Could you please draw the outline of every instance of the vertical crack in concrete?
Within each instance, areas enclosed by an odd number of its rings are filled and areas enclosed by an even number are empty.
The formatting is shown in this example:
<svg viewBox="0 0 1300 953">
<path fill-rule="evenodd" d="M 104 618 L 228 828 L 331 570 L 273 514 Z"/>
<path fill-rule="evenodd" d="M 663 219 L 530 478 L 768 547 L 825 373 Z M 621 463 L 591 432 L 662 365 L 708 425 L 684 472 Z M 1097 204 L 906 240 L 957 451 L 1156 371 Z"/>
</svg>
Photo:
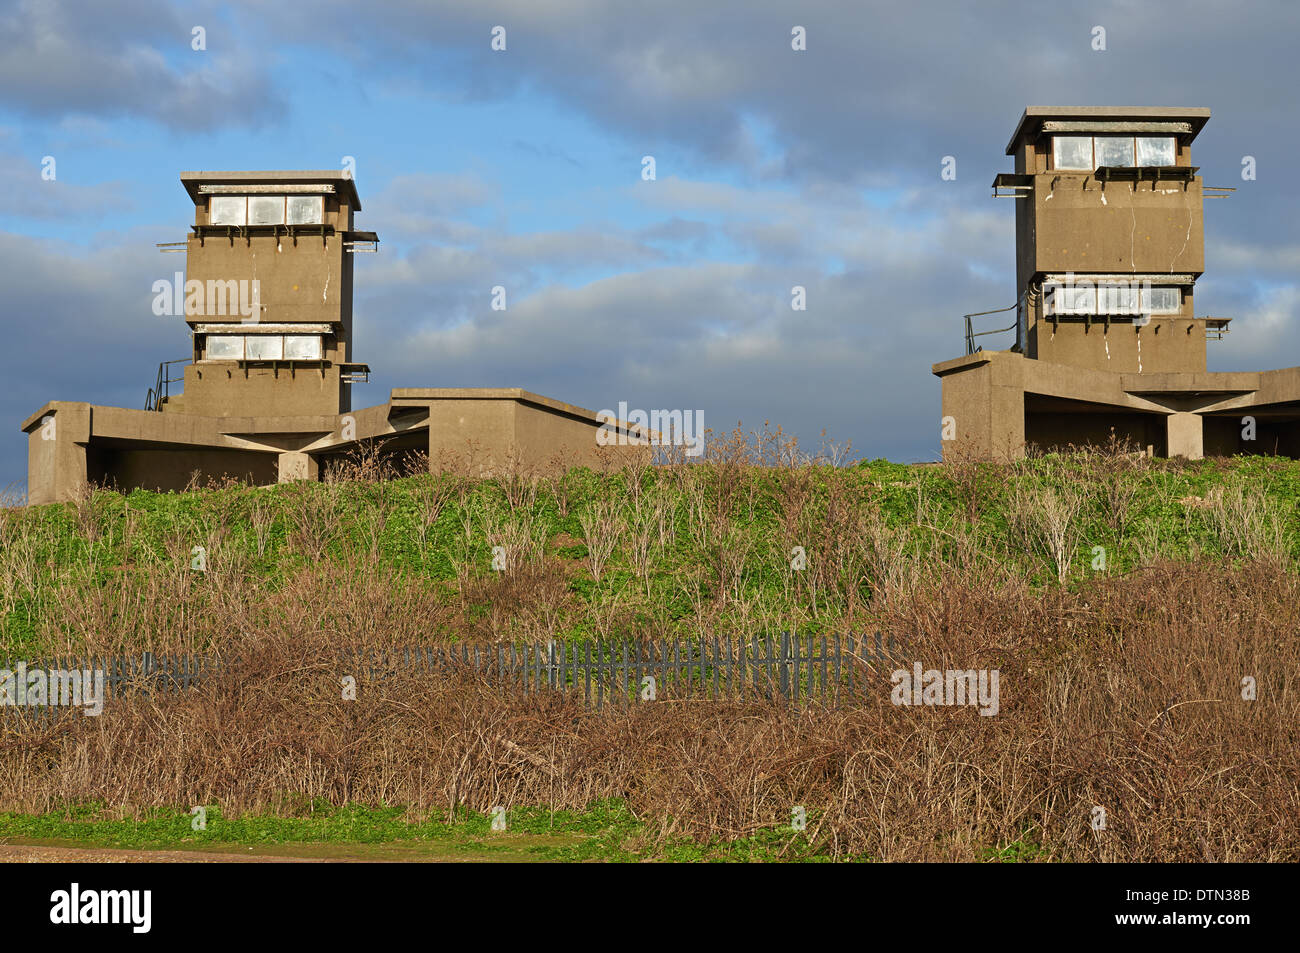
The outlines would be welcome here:
<svg viewBox="0 0 1300 953">
<path fill-rule="evenodd" d="M 1131 198 L 1131 205 L 1132 225 L 1130 239 L 1130 267 L 1131 273 L 1136 274 L 1135 253 L 1136 213 L 1136 191 L 1137 185 Z"/>
<path fill-rule="evenodd" d="M 1185 205 L 1188 215 L 1188 224 L 1184 242 L 1179 251 L 1171 262 L 1170 273 L 1172 275 L 1177 261 L 1185 250 L 1190 239 L 1190 233 L 1192 229 L 1192 222 L 1193 214 L 1190 202 L 1190 194 L 1185 194 Z"/>
</svg>

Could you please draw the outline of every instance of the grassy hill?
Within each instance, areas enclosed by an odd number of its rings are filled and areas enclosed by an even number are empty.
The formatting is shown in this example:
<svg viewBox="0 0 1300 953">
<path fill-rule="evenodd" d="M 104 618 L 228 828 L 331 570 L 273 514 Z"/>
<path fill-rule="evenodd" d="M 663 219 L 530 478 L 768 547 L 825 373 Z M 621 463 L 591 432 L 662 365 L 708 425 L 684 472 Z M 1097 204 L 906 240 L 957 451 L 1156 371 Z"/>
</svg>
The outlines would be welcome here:
<svg viewBox="0 0 1300 953">
<path fill-rule="evenodd" d="M 1271 457 L 1185 463 L 1098 452 L 1040 457 L 1012 465 L 824 465 L 740 443 L 700 464 L 473 481 L 448 475 L 387 478 L 373 458 L 318 484 L 207 488 L 181 494 L 87 492 L 77 503 L 5 510 L 0 521 L 0 655 L 33 659 L 69 653 L 197 651 L 241 660 L 230 673 L 188 693 L 117 701 L 98 718 L 65 717 L 56 728 L 0 717 L 0 808 L 8 828 L 69 836 L 60 815 L 108 838 L 124 816 L 182 829 L 191 805 L 212 805 L 214 817 L 329 818 L 344 810 L 396 811 L 415 826 L 491 811 L 616 811 L 636 821 L 606 831 L 610 857 L 680 855 L 682 842 L 731 845 L 716 856 L 885 859 L 1300 860 L 1300 578 L 1295 571 L 1300 464 Z M 688 699 L 591 711 L 572 698 L 516 695 L 477 681 L 408 677 L 362 686 L 354 702 L 339 698 L 339 650 L 448 643 L 733 638 L 792 628 L 804 634 L 882 631 L 901 636 L 918 664 L 1001 672 L 1000 712 L 892 705 L 888 672 L 878 672 L 880 690 L 854 707 Z M 807 809 L 807 830 L 790 830 L 793 808 Z"/>
<path fill-rule="evenodd" d="M 289 605 L 309 604 L 321 625 L 411 641 L 633 638 L 730 634 L 740 637 L 778 628 L 817 634 L 871 623 L 883 601 L 941 573 L 988 575 L 1038 588 L 1122 575 L 1164 559 L 1196 563 L 1268 558 L 1291 562 L 1300 546 L 1300 464 L 1269 457 L 1183 463 L 1096 454 L 1037 458 L 1014 465 L 906 466 L 878 460 L 851 466 L 762 467 L 739 461 L 600 474 L 578 469 L 558 478 L 478 480 L 426 475 L 392 480 L 346 479 L 324 484 L 213 488 L 178 494 L 93 492 L 72 504 L 6 510 L 0 517 L 0 644 L 11 653 L 212 649 L 232 626 L 269 625 Z"/>
</svg>

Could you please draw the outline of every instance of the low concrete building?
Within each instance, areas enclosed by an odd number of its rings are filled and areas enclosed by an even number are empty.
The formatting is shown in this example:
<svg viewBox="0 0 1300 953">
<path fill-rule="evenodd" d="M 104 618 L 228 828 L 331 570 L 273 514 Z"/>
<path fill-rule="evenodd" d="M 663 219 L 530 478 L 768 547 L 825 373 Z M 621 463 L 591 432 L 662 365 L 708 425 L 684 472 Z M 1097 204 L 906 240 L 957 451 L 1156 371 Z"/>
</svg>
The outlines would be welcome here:
<svg viewBox="0 0 1300 953">
<path fill-rule="evenodd" d="M 1021 457 L 1030 446 L 1047 449 L 1106 443 L 1112 435 L 1154 455 L 1186 458 L 1256 452 L 1300 457 L 1300 368 L 1246 373 L 1208 372 L 1206 342 L 1223 338 L 1230 319 L 1195 314 L 1195 284 L 1204 271 L 1203 198 L 1224 197 L 1231 189 L 1206 187 L 1191 160 L 1191 144 L 1210 117 L 1209 109 L 1141 107 L 1028 107 L 1005 150 L 1014 157 L 1015 171 L 996 176 L 992 193 L 1016 201 L 1017 303 L 999 311 L 966 316 L 966 356 L 932 365 L 942 382 L 942 444 L 945 457 L 1005 460 Z M 994 334 L 1015 337 L 1008 350 L 985 350 L 977 339 Z M 1014 313 L 1014 325 L 979 332 L 979 321 L 1001 323 Z"/>
<path fill-rule="evenodd" d="M 386 403 L 353 411 L 351 387 L 368 380 L 370 367 L 353 359 L 353 254 L 377 249 L 378 236 L 353 225 L 361 204 L 352 177 L 339 171 L 281 171 L 273 172 L 185 172 L 180 178 L 195 206 L 195 221 L 186 241 L 159 245 L 159 249 L 186 253 L 186 270 L 155 284 L 154 312 L 184 318 L 191 332 L 192 354 L 163 364 L 141 410 L 59 401 L 48 402 L 21 424 L 29 439 L 28 500 L 34 504 L 70 499 L 84 483 L 163 490 L 183 489 L 197 471 L 200 479 L 228 477 L 259 484 L 318 478 L 321 466 L 373 440 L 387 453 L 427 451 L 430 469 L 467 467 L 480 474 L 515 465 L 530 470 L 599 464 L 631 448 L 601 445 L 597 438 L 603 420 L 590 411 L 518 389 L 406 388 L 393 390 Z"/>
</svg>

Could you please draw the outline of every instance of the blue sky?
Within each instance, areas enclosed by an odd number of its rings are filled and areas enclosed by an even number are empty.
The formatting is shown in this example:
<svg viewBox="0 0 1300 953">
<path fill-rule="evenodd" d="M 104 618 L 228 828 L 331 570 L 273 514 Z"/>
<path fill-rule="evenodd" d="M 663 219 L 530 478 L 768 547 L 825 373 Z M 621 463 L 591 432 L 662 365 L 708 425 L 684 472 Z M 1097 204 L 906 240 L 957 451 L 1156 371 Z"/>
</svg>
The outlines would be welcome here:
<svg viewBox="0 0 1300 953">
<path fill-rule="evenodd" d="M 989 197 L 992 176 L 1011 167 L 1002 150 L 1026 104 L 1210 106 L 1214 114 L 1193 149 L 1207 184 L 1238 187 L 1232 198 L 1206 204 L 1207 271 L 1198 286 L 1197 313 L 1233 316 L 1233 334 L 1210 348 L 1212 370 L 1300 365 L 1296 155 L 1297 6 L 1280 2 L 979 3 L 747 2 L 623 4 L 562 0 L 276 4 L 4 0 L 0 5 L 0 172 L 8 186 L 0 211 L 0 262 L 10 374 L 0 399 L 0 485 L 24 479 L 26 446 L 17 424 L 51 398 L 140 407 L 159 361 L 187 352 L 184 323 L 151 314 L 152 284 L 178 267 L 153 244 L 182 239 L 193 210 L 177 178 L 183 169 L 337 168 L 352 155 L 363 206 L 357 223 L 381 234 L 380 254 L 356 260 L 356 356 L 376 372 L 353 396 L 358 406 L 382 403 L 395 386 L 518 386 L 596 410 L 617 406 L 701 409 L 713 429 L 778 423 L 815 445 L 823 428 L 864 456 L 918 461 L 937 457 L 939 386 L 929 366 L 962 352 L 961 313 L 1002 307 L 1014 301 L 1013 204 Z M 790 311 L 790 287 L 808 288 L 808 311 Z M 492 286 L 508 288 L 508 311 L 490 310 Z M 792 26 L 807 28 L 807 51 L 790 50 Z M 957 158 L 956 181 L 939 179 L 945 155 Z M 641 180 L 643 155 L 655 156 L 657 180 Z M 495 25 L 506 27 L 507 50 L 490 50 Z M 1256 157 L 1257 179 L 1240 179 L 1244 155 Z M 41 180 L 42 157 L 56 159 L 56 180 Z M 1096 25 L 1106 28 L 1107 50 L 1091 48 Z M 206 50 L 192 50 L 193 27 L 204 27 Z"/>
</svg>

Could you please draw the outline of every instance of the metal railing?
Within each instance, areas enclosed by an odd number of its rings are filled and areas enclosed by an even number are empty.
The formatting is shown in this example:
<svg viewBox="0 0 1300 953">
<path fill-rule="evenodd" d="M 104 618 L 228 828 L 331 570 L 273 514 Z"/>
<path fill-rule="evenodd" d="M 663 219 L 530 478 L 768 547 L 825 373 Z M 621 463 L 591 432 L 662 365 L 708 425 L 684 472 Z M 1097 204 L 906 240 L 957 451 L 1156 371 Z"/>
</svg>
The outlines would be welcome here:
<svg viewBox="0 0 1300 953">
<path fill-rule="evenodd" d="M 162 411 L 162 405 L 171 397 L 170 384 L 183 382 L 184 378 L 183 369 L 180 376 L 172 377 L 172 365 L 184 365 L 190 363 L 191 357 L 169 361 L 161 362 L 158 369 L 155 386 L 148 389 L 144 410 L 149 411 Z"/>
<path fill-rule="evenodd" d="M 975 342 L 976 337 L 1005 333 L 1016 329 L 1019 321 L 1006 328 L 975 332 L 971 319 L 980 316 L 1017 310 L 1017 304 L 1005 308 L 967 314 L 963 316 L 965 323 L 966 355 L 970 355 L 975 353 L 977 349 Z"/>
<path fill-rule="evenodd" d="M 814 636 L 782 632 L 733 641 L 724 638 L 570 643 L 563 640 L 542 644 L 448 643 L 363 652 L 345 650 L 338 662 L 322 666 L 316 674 L 339 686 L 339 675 L 370 683 L 423 673 L 436 677 L 471 674 L 500 689 L 524 695 L 555 693 L 573 696 L 590 706 L 695 700 L 748 700 L 821 701 L 831 704 L 853 704 L 868 696 L 889 698 L 889 673 L 907 664 L 906 640 L 865 632 Z M 161 655 L 146 652 L 138 656 L 65 657 L 24 663 L 29 671 L 80 672 L 99 678 L 104 701 L 119 700 L 130 694 L 178 695 L 241 666 L 239 659 L 194 655 Z M 17 700 L 12 709 L 57 718 L 60 709 L 54 696 Z M 14 670 L 16 662 L 0 656 L 0 669 Z M 9 706 L 0 704 L 0 717 Z"/>
</svg>

